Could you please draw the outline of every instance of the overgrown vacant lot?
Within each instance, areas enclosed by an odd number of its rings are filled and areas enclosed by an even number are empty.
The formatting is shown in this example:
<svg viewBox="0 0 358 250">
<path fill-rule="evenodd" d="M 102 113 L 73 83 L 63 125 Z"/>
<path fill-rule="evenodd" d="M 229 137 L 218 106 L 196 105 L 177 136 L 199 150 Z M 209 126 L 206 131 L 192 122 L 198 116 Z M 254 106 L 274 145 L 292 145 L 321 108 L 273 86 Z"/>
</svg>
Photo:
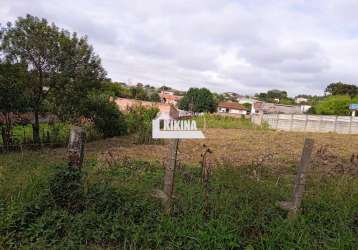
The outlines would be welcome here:
<svg viewBox="0 0 358 250">
<path fill-rule="evenodd" d="M 299 161 L 305 137 L 315 139 L 315 145 L 313 156 L 315 169 L 322 171 L 341 171 L 342 169 L 335 168 L 337 164 L 348 163 L 353 153 L 358 154 L 358 135 L 344 135 L 325 133 L 297 133 L 279 132 L 271 130 L 250 129 L 208 129 L 205 131 L 206 139 L 202 140 L 181 140 L 179 147 L 179 158 L 183 163 L 198 164 L 201 159 L 201 154 L 203 151 L 203 144 L 212 149 L 213 153 L 209 159 L 216 165 L 248 166 L 254 164 L 263 157 L 265 159 L 263 164 L 276 168 L 280 171 L 283 171 Z M 97 153 L 97 157 L 102 161 L 127 157 L 134 159 L 159 160 L 161 162 L 168 158 L 169 151 L 169 147 L 166 142 L 156 145 L 135 145 L 131 137 L 119 137 L 106 140 L 90 143 L 87 148 L 90 153 Z M 350 167 L 346 169 L 348 172 L 358 170 Z"/>
<path fill-rule="evenodd" d="M 286 212 L 277 207 L 276 202 L 291 198 L 296 163 L 302 149 L 304 135 L 297 133 L 284 133 L 267 130 L 241 129 L 210 129 L 205 132 L 208 139 L 200 141 L 183 141 L 180 145 L 181 166 L 176 175 L 174 208 L 172 216 L 163 216 L 160 202 L 151 195 L 153 190 L 162 188 L 164 170 L 162 164 L 168 153 L 168 145 L 134 145 L 132 137 L 124 137 L 88 143 L 85 164 L 81 173 L 69 170 L 64 159 L 65 149 L 57 149 L 0 155 L 0 248 L 45 249 L 140 249 L 333 249 L 356 249 L 358 237 L 358 182 L 356 161 L 350 157 L 358 147 L 357 136 L 348 136 L 329 134 L 306 134 L 316 140 L 316 145 L 313 156 L 313 171 L 309 172 L 301 216 L 289 221 Z M 209 200 L 205 202 L 204 190 L 200 180 L 199 162 L 203 142 L 214 151 L 209 157 L 214 166 L 209 186 Z"/>
</svg>

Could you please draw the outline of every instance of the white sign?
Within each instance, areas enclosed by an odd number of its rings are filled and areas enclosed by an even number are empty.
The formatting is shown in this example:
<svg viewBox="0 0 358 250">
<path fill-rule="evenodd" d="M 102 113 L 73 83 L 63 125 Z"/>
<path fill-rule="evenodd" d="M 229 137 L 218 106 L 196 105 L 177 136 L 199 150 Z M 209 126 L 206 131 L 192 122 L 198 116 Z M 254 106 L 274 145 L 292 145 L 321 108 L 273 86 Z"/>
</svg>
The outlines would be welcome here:
<svg viewBox="0 0 358 250">
<path fill-rule="evenodd" d="M 197 129 L 197 125 L 195 120 L 177 120 L 165 118 L 158 117 L 152 121 L 152 137 L 156 139 L 162 138 L 165 139 L 204 139 L 205 137 L 201 131 Z"/>
</svg>

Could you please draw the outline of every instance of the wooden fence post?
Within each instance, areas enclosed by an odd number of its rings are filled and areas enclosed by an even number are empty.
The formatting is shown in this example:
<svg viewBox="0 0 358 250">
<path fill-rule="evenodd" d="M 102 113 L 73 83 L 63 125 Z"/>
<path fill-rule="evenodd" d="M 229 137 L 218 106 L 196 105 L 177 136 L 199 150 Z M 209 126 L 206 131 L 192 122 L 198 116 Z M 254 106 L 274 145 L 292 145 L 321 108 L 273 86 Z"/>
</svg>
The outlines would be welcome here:
<svg viewBox="0 0 358 250">
<path fill-rule="evenodd" d="M 306 175 L 305 174 L 306 170 L 309 166 L 314 143 L 314 139 L 305 139 L 303 150 L 300 162 L 298 166 L 297 171 L 292 199 L 292 201 L 289 201 L 279 202 L 279 206 L 283 209 L 287 210 L 289 212 L 288 215 L 289 218 L 294 218 L 297 214 L 299 212 L 304 192 L 305 188 Z"/>
<path fill-rule="evenodd" d="M 171 139 L 170 159 L 168 163 L 165 167 L 164 186 L 164 194 L 165 196 L 163 200 L 164 212 L 165 214 L 169 214 L 171 213 L 172 205 L 172 198 L 174 186 L 174 181 L 175 171 L 177 160 L 177 153 L 179 141 L 179 139 Z"/>
<path fill-rule="evenodd" d="M 67 153 L 68 152 L 69 167 L 70 166 L 74 168 L 81 168 L 83 162 L 84 154 L 84 149 L 85 133 L 83 128 L 77 127 L 71 128 L 69 141 Z"/>
<path fill-rule="evenodd" d="M 210 210 L 209 199 L 209 179 L 211 175 L 211 166 L 208 162 L 207 159 L 207 155 L 212 153 L 211 149 L 206 147 L 205 143 L 203 146 L 205 149 L 205 150 L 201 155 L 202 159 L 201 164 L 202 169 L 201 170 L 201 179 L 204 190 L 204 215 L 205 219 L 208 219 Z"/>
</svg>

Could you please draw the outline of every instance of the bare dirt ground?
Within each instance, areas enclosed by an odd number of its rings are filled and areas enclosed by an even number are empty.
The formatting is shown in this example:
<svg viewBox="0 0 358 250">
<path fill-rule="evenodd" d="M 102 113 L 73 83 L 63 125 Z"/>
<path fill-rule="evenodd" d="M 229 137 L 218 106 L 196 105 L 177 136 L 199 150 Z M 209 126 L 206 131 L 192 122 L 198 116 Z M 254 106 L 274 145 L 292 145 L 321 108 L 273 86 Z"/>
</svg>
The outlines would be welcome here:
<svg viewBox="0 0 358 250">
<path fill-rule="evenodd" d="M 214 152 L 210 155 L 210 160 L 215 166 L 226 165 L 238 166 L 259 165 L 268 165 L 281 170 L 285 168 L 294 166 L 299 161 L 305 137 L 315 139 L 315 146 L 313 154 L 313 167 L 321 171 L 328 173 L 358 174 L 358 135 L 342 135 L 330 133 L 307 133 L 285 132 L 266 130 L 244 129 L 209 129 L 205 131 L 206 139 L 202 140 L 181 140 L 179 146 L 179 159 L 182 163 L 191 164 L 199 164 L 204 144 Z M 150 160 L 163 162 L 168 158 L 169 150 L 168 140 L 158 145 L 137 145 L 133 143 L 133 137 L 127 136 L 92 142 L 87 145 L 87 153 L 95 155 L 104 164 L 126 158 L 133 159 Z"/>
</svg>

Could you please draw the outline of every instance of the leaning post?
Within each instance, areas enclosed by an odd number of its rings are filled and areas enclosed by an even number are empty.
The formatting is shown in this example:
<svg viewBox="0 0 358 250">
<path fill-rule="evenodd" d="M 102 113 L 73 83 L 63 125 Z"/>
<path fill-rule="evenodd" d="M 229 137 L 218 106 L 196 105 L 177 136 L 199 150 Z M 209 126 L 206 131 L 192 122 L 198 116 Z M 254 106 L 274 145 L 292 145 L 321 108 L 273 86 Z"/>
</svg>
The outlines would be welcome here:
<svg viewBox="0 0 358 250">
<path fill-rule="evenodd" d="M 310 164 L 311 156 L 313 149 L 314 143 L 314 139 L 305 139 L 304 144 L 303 150 L 300 162 L 297 168 L 297 172 L 296 174 L 294 188 L 292 198 L 292 200 L 290 201 L 279 202 L 279 206 L 283 209 L 288 211 L 288 218 L 294 218 L 300 210 L 304 192 L 305 191 L 306 175 L 306 171 Z"/>
<path fill-rule="evenodd" d="M 165 167 L 164 186 L 164 191 L 165 197 L 163 201 L 164 211 L 165 214 L 169 214 L 171 213 L 172 205 L 172 199 L 174 186 L 174 182 L 175 172 L 177 160 L 177 153 L 178 149 L 179 139 L 173 139 L 171 140 L 170 151 L 170 158 L 168 164 L 167 163 Z"/>
<path fill-rule="evenodd" d="M 84 151 L 85 133 L 83 128 L 79 127 L 73 127 L 70 132 L 70 136 L 69 141 L 67 152 L 68 156 L 68 165 L 71 167 L 75 168 L 80 169 L 82 165 L 84 157 Z"/>
</svg>

